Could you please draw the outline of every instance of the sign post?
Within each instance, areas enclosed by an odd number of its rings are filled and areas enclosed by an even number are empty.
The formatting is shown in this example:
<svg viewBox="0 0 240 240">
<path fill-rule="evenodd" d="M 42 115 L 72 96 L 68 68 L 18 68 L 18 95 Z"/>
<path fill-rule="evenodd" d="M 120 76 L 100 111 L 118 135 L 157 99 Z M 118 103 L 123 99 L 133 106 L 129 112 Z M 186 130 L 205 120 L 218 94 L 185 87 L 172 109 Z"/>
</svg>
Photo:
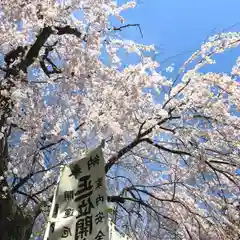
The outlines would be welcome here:
<svg viewBox="0 0 240 240">
<path fill-rule="evenodd" d="M 107 209 L 107 198 L 105 182 L 104 160 L 101 145 L 99 147 L 91 151 L 87 156 L 68 165 L 63 168 L 53 201 L 53 205 L 50 212 L 50 222 L 46 230 L 44 240 L 57 240 L 61 239 L 70 240 L 109 240 L 109 235 Z"/>
</svg>

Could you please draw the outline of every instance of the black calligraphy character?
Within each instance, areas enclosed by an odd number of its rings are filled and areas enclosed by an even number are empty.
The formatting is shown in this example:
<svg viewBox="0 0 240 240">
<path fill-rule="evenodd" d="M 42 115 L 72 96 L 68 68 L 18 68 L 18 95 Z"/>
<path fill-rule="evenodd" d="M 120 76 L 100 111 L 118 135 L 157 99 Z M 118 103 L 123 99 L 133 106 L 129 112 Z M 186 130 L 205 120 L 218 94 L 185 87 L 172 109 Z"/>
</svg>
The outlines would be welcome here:
<svg viewBox="0 0 240 240">
<path fill-rule="evenodd" d="M 90 157 L 90 159 L 88 161 L 88 170 L 90 170 L 92 166 L 99 165 L 100 159 L 101 158 L 97 155 L 93 158 L 94 157 Z"/>
<path fill-rule="evenodd" d="M 101 177 L 99 178 L 95 181 L 96 185 L 95 189 L 99 189 L 100 188 L 103 186 L 102 181 L 103 183 L 103 178 Z"/>
<path fill-rule="evenodd" d="M 67 238 L 68 236 L 72 236 L 71 231 L 69 227 L 64 227 L 63 230 L 61 238 Z"/>
<path fill-rule="evenodd" d="M 74 191 L 72 190 L 68 191 L 64 191 L 64 199 L 67 200 L 72 200 L 74 197 Z"/>
<path fill-rule="evenodd" d="M 102 238 L 106 235 L 104 234 L 103 233 L 100 229 L 95 238 L 97 240 L 102 240 L 105 238 Z"/>
<path fill-rule="evenodd" d="M 98 206 L 101 201 L 103 204 L 104 200 L 104 196 L 98 195 L 98 197 L 96 199 L 96 205 Z"/>
<path fill-rule="evenodd" d="M 95 223 L 98 224 L 99 223 L 103 223 L 104 217 L 104 213 L 103 212 L 99 212 L 95 217 Z"/>
<path fill-rule="evenodd" d="M 53 216 L 52 217 L 56 218 L 58 213 L 59 205 L 60 204 L 55 204 L 54 209 Z"/>
<path fill-rule="evenodd" d="M 94 206 L 90 198 L 90 196 L 87 201 L 87 204 L 85 199 L 83 199 L 81 203 L 81 204 L 78 205 L 78 216 L 75 218 L 78 218 L 84 216 L 85 216 L 91 213 L 91 209 L 94 209 Z"/>
<path fill-rule="evenodd" d="M 69 177 L 74 176 L 76 179 L 78 175 L 82 173 L 82 171 L 79 165 L 77 164 L 72 165 L 70 166 L 71 174 L 70 173 Z"/>
<path fill-rule="evenodd" d="M 53 233 L 55 229 L 55 223 L 53 221 L 50 225 L 51 232 Z"/>
<path fill-rule="evenodd" d="M 91 184 L 90 175 L 88 175 L 81 177 L 79 180 L 78 186 L 78 190 L 75 194 L 76 198 L 75 197 L 75 201 L 79 201 L 90 196 L 93 192 L 92 187 L 93 189 L 93 185 Z"/>
<path fill-rule="evenodd" d="M 83 238 L 88 236 L 87 235 L 92 233 L 92 216 L 85 216 L 87 217 L 78 220 L 76 224 L 76 229 L 75 240 L 78 240 Z"/>
<path fill-rule="evenodd" d="M 65 210 L 65 214 L 63 218 L 67 218 L 68 217 L 73 216 L 74 210 L 75 209 L 70 208 L 66 208 Z"/>
</svg>

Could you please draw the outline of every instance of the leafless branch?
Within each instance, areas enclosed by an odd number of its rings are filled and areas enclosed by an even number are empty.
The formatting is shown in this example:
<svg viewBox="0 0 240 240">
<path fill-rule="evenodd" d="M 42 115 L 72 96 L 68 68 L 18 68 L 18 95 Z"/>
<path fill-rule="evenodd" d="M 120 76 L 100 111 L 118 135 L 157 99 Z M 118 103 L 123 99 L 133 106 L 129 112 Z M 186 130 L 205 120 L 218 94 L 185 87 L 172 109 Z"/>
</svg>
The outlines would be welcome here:
<svg viewBox="0 0 240 240">
<path fill-rule="evenodd" d="M 120 31 L 125 28 L 132 27 L 137 27 L 139 29 L 142 39 L 143 37 L 142 31 L 140 25 L 141 24 L 128 24 L 118 27 L 113 27 L 113 30 L 116 31 Z"/>
<path fill-rule="evenodd" d="M 184 155 L 193 156 L 189 153 L 181 150 L 170 149 L 165 147 L 153 142 L 151 139 L 147 138 L 144 138 L 140 140 L 143 141 L 144 141 L 148 143 L 161 150 L 169 152 L 175 154 L 180 154 Z"/>
<path fill-rule="evenodd" d="M 123 148 L 116 154 L 109 158 L 105 166 L 105 172 L 107 173 L 111 168 L 118 160 L 119 159 L 125 154 L 129 151 L 133 149 L 135 147 L 141 142 L 143 141 L 140 139 L 146 136 L 151 133 L 156 126 L 160 126 L 164 123 L 168 121 L 168 120 L 175 119 L 179 118 L 180 117 L 176 117 L 170 116 L 169 118 L 165 118 L 160 120 L 157 124 L 151 127 L 143 132 L 135 139 L 128 145 Z"/>
</svg>

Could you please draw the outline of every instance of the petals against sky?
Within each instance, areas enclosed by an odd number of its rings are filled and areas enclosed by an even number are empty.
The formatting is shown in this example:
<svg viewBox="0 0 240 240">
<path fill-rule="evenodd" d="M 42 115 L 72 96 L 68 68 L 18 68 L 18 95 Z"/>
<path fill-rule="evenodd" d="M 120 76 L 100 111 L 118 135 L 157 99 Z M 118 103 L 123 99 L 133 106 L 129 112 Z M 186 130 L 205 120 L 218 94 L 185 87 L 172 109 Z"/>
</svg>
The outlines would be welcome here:
<svg viewBox="0 0 240 240">
<path fill-rule="evenodd" d="M 192 52 L 198 49 L 203 41 L 205 41 L 208 36 L 225 31 L 240 31 L 240 19 L 239 14 L 240 4 L 240 0 L 168 0 L 138 0 L 138 5 L 135 9 L 131 9 L 122 13 L 126 20 L 125 24 L 130 23 L 139 23 L 143 33 L 143 40 L 137 29 L 130 29 L 122 31 L 122 36 L 135 40 L 138 42 L 148 44 L 157 44 L 160 53 L 158 57 L 159 60 L 163 60 L 171 56 L 181 53 L 181 55 L 170 60 L 168 63 L 176 62 L 176 67 L 190 56 Z M 212 71 L 230 71 L 230 69 L 240 52 L 239 48 L 224 55 L 224 57 L 218 56 L 216 66 L 211 66 Z M 126 0 L 122 0 L 118 3 L 126 2 Z"/>
</svg>

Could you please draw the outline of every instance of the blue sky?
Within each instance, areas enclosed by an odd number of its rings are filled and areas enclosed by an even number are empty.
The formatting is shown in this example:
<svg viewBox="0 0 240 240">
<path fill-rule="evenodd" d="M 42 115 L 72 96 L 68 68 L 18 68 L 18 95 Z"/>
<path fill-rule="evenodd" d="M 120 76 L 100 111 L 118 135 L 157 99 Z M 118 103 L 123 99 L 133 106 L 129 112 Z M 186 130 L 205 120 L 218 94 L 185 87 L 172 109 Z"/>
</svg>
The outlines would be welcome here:
<svg viewBox="0 0 240 240">
<path fill-rule="evenodd" d="M 126 19 L 125 24 L 130 23 L 139 23 L 143 33 L 143 40 L 138 30 L 133 28 L 124 30 L 121 35 L 141 43 L 158 45 L 160 54 L 156 58 L 161 61 L 180 53 L 180 55 L 166 62 L 166 65 L 175 62 L 176 69 L 190 56 L 192 52 L 198 49 L 203 41 L 210 35 L 224 31 L 240 31 L 240 19 L 239 14 L 240 4 L 240 0 L 203 0 L 199 1 L 187 0 L 139 0 L 139 4 L 136 8 L 125 11 L 123 15 Z M 223 56 L 217 57 L 217 65 L 210 67 L 214 71 L 228 71 L 240 53 L 240 50 L 233 50 Z M 127 0 L 120 0 L 119 3 L 125 2 Z"/>
</svg>

